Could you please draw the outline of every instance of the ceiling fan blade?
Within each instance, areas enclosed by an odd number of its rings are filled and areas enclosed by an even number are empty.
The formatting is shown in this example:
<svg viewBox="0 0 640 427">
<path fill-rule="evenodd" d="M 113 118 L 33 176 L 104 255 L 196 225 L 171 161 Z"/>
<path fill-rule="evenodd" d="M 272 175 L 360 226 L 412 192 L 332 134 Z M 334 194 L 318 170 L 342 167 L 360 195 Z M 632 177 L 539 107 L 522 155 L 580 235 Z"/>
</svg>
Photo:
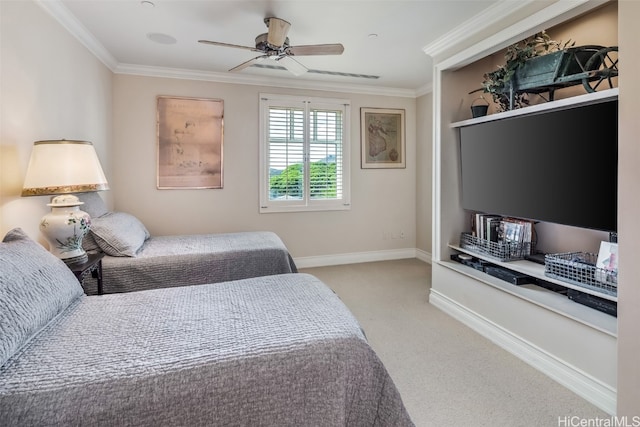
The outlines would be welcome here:
<svg viewBox="0 0 640 427">
<path fill-rule="evenodd" d="M 294 59 L 288 56 L 283 56 L 275 59 L 276 61 L 283 66 L 289 71 L 296 76 L 304 75 L 308 70 L 306 67 Z"/>
<path fill-rule="evenodd" d="M 284 44 L 291 24 L 284 20 L 275 17 L 265 18 L 265 22 L 268 27 L 267 43 L 272 46 L 278 48 L 282 47 Z"/>
<path fill-rule="evenodd" d="M 249 60 L 229 70 L 231 72 L 235 72 L 240 71 L 253 65 L 258 62 L 259 62 L 268 57 L 267 55 L 262 55 Z"/>
<path fill-rule="evenodd" d="M 237 48 L 254 51 L 255 52 L 261 52 L 263 51 L 257 49 L 254 47 L 245 46 L 226 43 L 212 41 L 206 40 L 198 40 L 199 43 L 208 44 L 218 46 L 226 47 Z"/>
<path fill-rule="evenodd" d="M 317 45 L 311 45 L 291 46 L 287 49 L 287 53 L 297 56 L 322 55 L 341 55 L 344 51 L 344 46 L 341 44 L 319 44 Z"/>
</svg>

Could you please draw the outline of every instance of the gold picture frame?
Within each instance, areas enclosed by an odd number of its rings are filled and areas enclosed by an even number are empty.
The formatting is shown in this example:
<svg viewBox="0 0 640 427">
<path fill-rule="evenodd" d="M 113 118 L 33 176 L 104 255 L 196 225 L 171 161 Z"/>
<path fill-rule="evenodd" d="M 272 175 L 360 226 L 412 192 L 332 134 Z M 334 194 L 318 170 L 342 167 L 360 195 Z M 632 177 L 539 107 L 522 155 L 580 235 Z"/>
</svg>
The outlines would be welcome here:
<svg viewBox="0 0 640 427">
<path fill-rule="evenodd" d="M 157 189 L 223 189 L 223 148 L 224 102 L 220 99 L 190 98 L 183 97 L 157 96 Z"/>
<path fill-rule="evenodd" d="M 406 168 L 405 141 L 405 109 L 361 108 L 361 168 L 365 169 L 372 168 Z"/>
</svg>

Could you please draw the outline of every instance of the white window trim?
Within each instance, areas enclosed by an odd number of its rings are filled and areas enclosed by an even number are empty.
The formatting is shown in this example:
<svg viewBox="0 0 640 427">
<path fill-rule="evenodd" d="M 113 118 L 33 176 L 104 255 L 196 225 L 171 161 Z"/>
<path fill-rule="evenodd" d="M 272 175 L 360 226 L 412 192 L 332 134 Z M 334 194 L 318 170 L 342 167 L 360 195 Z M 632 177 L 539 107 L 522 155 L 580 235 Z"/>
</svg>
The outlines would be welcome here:
<svg viewBox="0 0 640 427">
<path fill-rule="evenodd" d="M 344 99 L 297 96 L 261 93 L 259 107 L 259 186 L 260 196 L 259 205 L 260 213 L 293 212 L 349 210 L 351 208 L 350 201 L 350 139 L 351 113 L 350 100 Z M 327 200 L 309 200 L 307 196 L 306 200 L 269 200 L 269 172 L 267 154 L 267 142 L 268 108 L 274 100 L 280 102 L 285 106 L 293 106 L 297 104 L 305 104 L 313 106 L 326 106 L 330 108 L 334 108 L 339 105 L 344 107 L 342 146 L 342 180 L 343 186 L 341 199 Z M 305 161 L 305 168 L 308 168 L 309 163 Z M 305 134 L 309 130 L 305 127 Z"/>
</svg>

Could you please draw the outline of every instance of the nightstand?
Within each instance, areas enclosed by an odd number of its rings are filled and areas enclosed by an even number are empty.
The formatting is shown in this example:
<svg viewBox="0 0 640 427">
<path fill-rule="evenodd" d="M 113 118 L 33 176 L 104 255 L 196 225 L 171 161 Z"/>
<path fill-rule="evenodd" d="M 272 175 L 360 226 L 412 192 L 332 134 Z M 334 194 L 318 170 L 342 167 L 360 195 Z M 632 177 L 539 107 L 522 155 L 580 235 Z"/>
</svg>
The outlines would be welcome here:
<svg viewBox="0 0 640 427">
<path fill-rule="evenodd" d="M 71 270 L 82 285 L 85 278 L 88 274 L 97 279 L 98 295 L 103 295 L 102 270 L 102 258 L 106 255 L 102 252 L 95 252 L 93 253 L 88 253 L 88 259 L 85 263 L 69 264 L 67 265 Z"/>
</svg>

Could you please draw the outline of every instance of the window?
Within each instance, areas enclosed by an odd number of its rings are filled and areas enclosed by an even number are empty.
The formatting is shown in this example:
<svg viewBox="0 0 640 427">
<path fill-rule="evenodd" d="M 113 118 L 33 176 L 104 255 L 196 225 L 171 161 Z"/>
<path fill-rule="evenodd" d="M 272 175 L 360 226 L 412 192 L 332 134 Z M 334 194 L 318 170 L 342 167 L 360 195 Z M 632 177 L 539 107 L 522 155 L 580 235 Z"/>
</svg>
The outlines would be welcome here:
<svg viewBox="0 0 640 427">
<path fill-rule="evenodd" d="M 260 212 L 314 211 L 319 210 L 344 210 L 350 208 L 349 187 L 349 101 L 345 100 L 262 94 L 260 101 Z"/>
</svg>

